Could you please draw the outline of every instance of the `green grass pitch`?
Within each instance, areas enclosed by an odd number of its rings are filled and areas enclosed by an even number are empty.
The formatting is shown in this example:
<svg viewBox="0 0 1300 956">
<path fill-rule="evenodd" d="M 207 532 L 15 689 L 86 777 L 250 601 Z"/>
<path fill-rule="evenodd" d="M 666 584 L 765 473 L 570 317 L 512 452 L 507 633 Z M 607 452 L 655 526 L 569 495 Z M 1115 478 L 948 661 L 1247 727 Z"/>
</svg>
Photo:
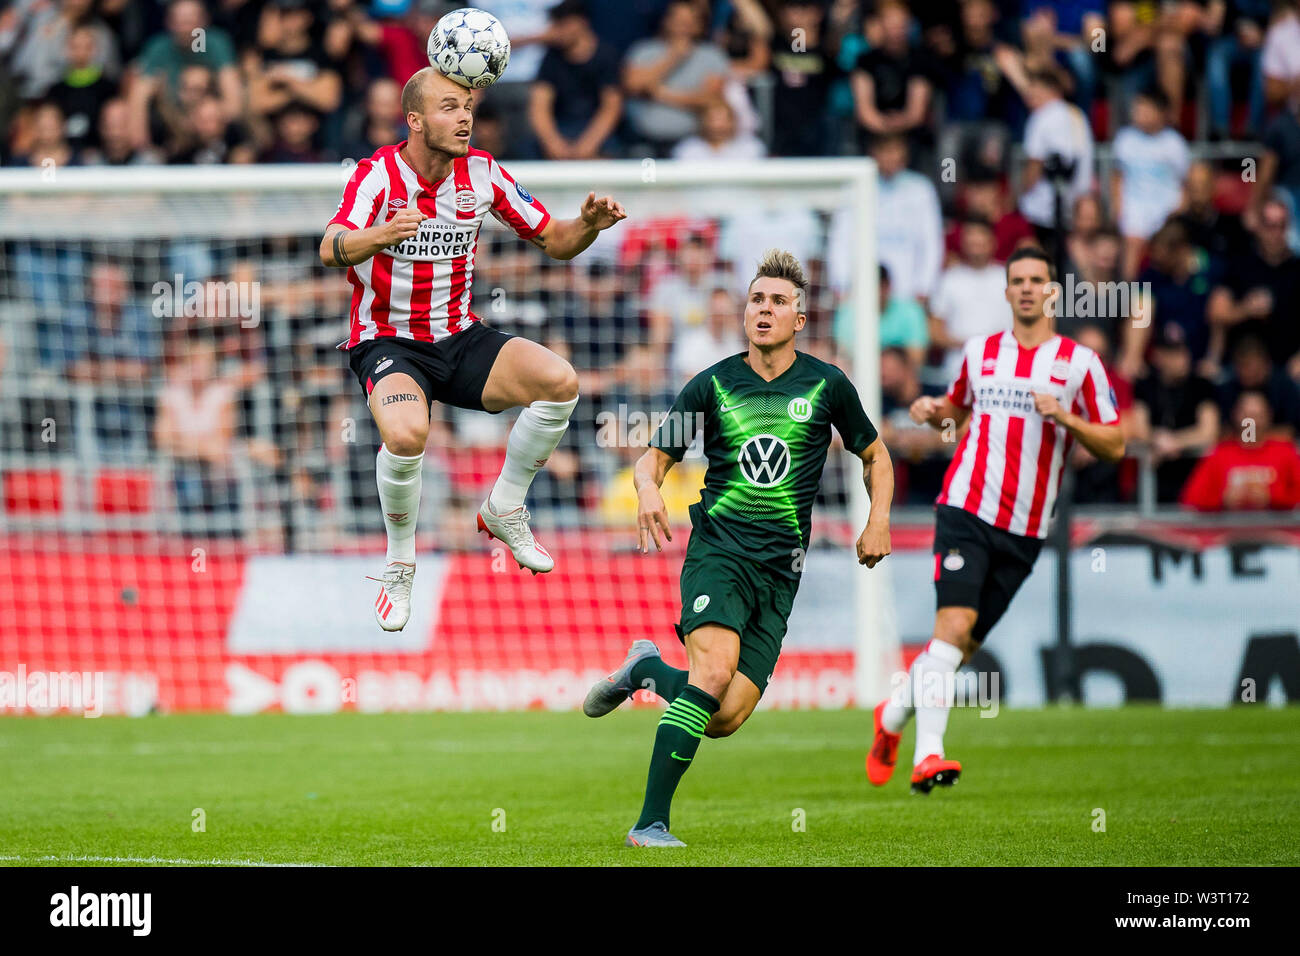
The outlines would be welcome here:
<svg viewBox="0 0 1300 956">
<path fill-rule="evenodd" d="M 993 720 L 957 710 L 950 721 L 947 752 L 965 764 L 957 786 L 923 797 L 909 795 L 905 767 L 885 789 L 871 788 L 862 769 L 871 720 L 869 712 L 760 712 L 732 739 L 704 742 L 677 795 L 671 829 L 690 845 L 682 851 L 623 848 L 621 840 L 638 813 L 657 711 L 623 709 L 596 722 L 576 713 L 259 716 L 179 715 L 141 719 L 5 719 L 0 727 L 0 862 L 8 865 L 153 862 L 408 865 L 806 865 L 1296 865 L 1300 852 L 1300 708 L 1270 709 L 1258 704 L 1220 712 L 1148 709 L 1003 711 Z M 900 763 L 910 763 L 911 730 L 904 737 Z M 205 831 L 193 829 L 200 808 Z"/>
</svg>

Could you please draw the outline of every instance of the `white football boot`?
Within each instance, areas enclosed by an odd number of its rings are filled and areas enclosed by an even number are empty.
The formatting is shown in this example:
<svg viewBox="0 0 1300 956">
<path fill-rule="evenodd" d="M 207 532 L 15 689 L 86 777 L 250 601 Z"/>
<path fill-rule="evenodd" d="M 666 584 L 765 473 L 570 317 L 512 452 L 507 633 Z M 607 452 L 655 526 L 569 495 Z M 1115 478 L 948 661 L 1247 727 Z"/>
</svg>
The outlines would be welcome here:
<svg viewBox="0 0 1300 956">
<path fill-rule="evenodd" d="M 408 621 L 410 616 L 412 588 L 416 565 L 400 562 L 389 562 L 381 578 L 368 577 L 369 580 L 378 581 L 381 585 L 378 595 L 374 603 L 374 612 L 379 626 L 386 631 L 401 631 Z"/>
<path fill-rule="evenodd" d="M 480 532 L 486 532 L 490 539 L 499 539 L 509 548 L 520 567 L 530 569 L 534 575 L 551 571 L 554 567 L 554 560 L 546 549 L 535 540 L 528 523 L 531 516 L 523 505 L 505 514 L 498 514 L 491 508 L 490 499 L 485 500 L 477 515 L 477 527 Z"/>
</svg>

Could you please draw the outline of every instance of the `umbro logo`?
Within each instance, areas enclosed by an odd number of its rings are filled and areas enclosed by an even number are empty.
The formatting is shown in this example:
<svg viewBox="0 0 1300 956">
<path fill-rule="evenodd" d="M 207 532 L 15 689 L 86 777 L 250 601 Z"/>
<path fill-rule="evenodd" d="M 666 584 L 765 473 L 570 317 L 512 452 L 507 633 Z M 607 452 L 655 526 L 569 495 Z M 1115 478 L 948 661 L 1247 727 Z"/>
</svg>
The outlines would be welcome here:
<svg viewBox="0 0 1300 956">
<path fill-rule="evenodd" d="M 389 201 L 388 206 L 391 208 L 404 208 L 407 204 L 406 200 L 401 198 L 396 198 Z"/>
<path fill-rule="evenodd" d="M 992 374 L 996 368 L 996 359 L 991 358 L 983 360 L 981 368 L 983 374 Z"/>
<path fill-rule="evenodd" d="M 394 521 L 404 521 L 409 515 L 409 513 L 386 513 L 386 517 Z"/>
</svg>

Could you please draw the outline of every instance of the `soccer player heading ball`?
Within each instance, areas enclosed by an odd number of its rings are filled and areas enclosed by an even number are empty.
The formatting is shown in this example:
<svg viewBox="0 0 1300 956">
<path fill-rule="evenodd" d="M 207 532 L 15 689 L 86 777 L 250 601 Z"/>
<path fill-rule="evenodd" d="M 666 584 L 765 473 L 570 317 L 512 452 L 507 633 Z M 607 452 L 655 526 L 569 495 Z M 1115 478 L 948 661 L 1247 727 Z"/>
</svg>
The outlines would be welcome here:
<svg viewBox="0 0 1300 956">
<path fill-rule="evenodd" d="M 1010 255 L 1006 268 L 1006 297 L 1013 311 L 1013 329 L 966 342 L 960 373 L 944 398 L 920 397 L 908 409 L 913 420 L 940 429 L 971 423 L 948 468 L 936 504 L 934 575 L 938 606 L 932 638 L 911 666 L 910 679 L 897 695 L 874 708 L 874 741 L 867 758 L 867 774 L 872 784 L 883 785 L 893 773 L 901 731 L 914 713 L 917 721 L 912 790 L 921 794 L 956 781 L 962 765 L 945 757 L 943 739 L 953 695 L 953 673 L 972 657 L 1031 571 L 1046 536 L 1066 458 L 1075 439 L 1097 458 L 1114 463 L 1122 458 L 1125 446 L 1109 381 L 1097 353 L 1055 332 L 1050 306 L 1052 267 L 1043 251 L 1027 247 Z"/>
<path fill-rule="evenodd" d="M 858 562 L 871 568 L 890 553 L 889 511 L 894 484 L 891 460 L 848 377 L 837 367 L 795 350 L 795 334 L 804 327 L 807 286 L 800 264 L 791 254 L 771 249 L 764 257 L 750 286 L 743 320 L 749 348 L 702 371 L 685 386 L 635 469 L 641 551 L 673 538 L 660 488 L 669 469 L 683 457 L 701 422 L 708 466 L 701 500 L 690 508 L 692 530 L 680 578 L 682 612 L 677 631 L 687 650 L 689 672 L 667 666 L 653 641 L 635 641 L 620 669 L 591 688 L 583 708 L 593 718 L 609 713 L 638 688 L 649 688 L 669 702 L 656 732 L 642 814 L 625 840 L 633 846 L 682 846 L 668 830 L 671 799 L 703 736 L 724 737 L 734 733 L 753 712 L 775 669 L 809 545 L 810 517 L 834 427 L 848 450 L 862 459 L 871 505 L 868 521 L 857 542 Z"/>
<path fill-rule="evenodd" d="M 524 406 L 509 436 L 503 470 L 478 514 L 478 529 L 504 541 L 521 567 L 544 573 L 555 567 L 551 555 L 533 538 L 523 500 L 532 480 L 562 438 L 579 397 L 576 373 L 566 361 L 539 344 L 486 327 L 471 310 L 474 258 L 480 226 L 488 213 L 554 258 L 568 261 L 586 249 L 598 234 L 626 217 L 619 202 L 589 194 L 576 218 L 558 222 L 486 152 L 469 146 L 475 94 L 430 67 L 414 73 L 402 92 L 402 106 L 410 131 L 409 139 L 358 163 L 319 247 L 326 266 L 345 267 L 353 292 L 350 309 L 349 364 L 364 389 L 383 442 L 377 457 L 377 483 L 387 531 L 387 561 L 374 611 L 384 630 L 400 630 L 409 619 L 423 456 L 433 401 L 493 413 Z"/>
</svg>

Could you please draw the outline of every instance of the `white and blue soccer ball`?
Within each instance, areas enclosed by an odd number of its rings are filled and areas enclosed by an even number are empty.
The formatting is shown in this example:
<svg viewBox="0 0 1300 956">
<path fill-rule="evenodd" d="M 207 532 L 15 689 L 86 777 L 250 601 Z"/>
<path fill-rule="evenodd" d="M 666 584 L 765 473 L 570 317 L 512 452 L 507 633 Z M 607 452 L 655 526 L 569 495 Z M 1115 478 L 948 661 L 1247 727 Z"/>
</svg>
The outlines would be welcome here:
<svg viewBox="0 0 1300 956">
<path fill-rule="evenodd" d="M 499 80 L 508 65 L 511 49 L 509 37 L 498 19 L 485 11 L 475 8 L 464 8 L 447 13 L 436 24 L 428 37 L 427 52 L 429 64 L 462 86 L 473 89 L 485 88 Z"/>
</svg>

